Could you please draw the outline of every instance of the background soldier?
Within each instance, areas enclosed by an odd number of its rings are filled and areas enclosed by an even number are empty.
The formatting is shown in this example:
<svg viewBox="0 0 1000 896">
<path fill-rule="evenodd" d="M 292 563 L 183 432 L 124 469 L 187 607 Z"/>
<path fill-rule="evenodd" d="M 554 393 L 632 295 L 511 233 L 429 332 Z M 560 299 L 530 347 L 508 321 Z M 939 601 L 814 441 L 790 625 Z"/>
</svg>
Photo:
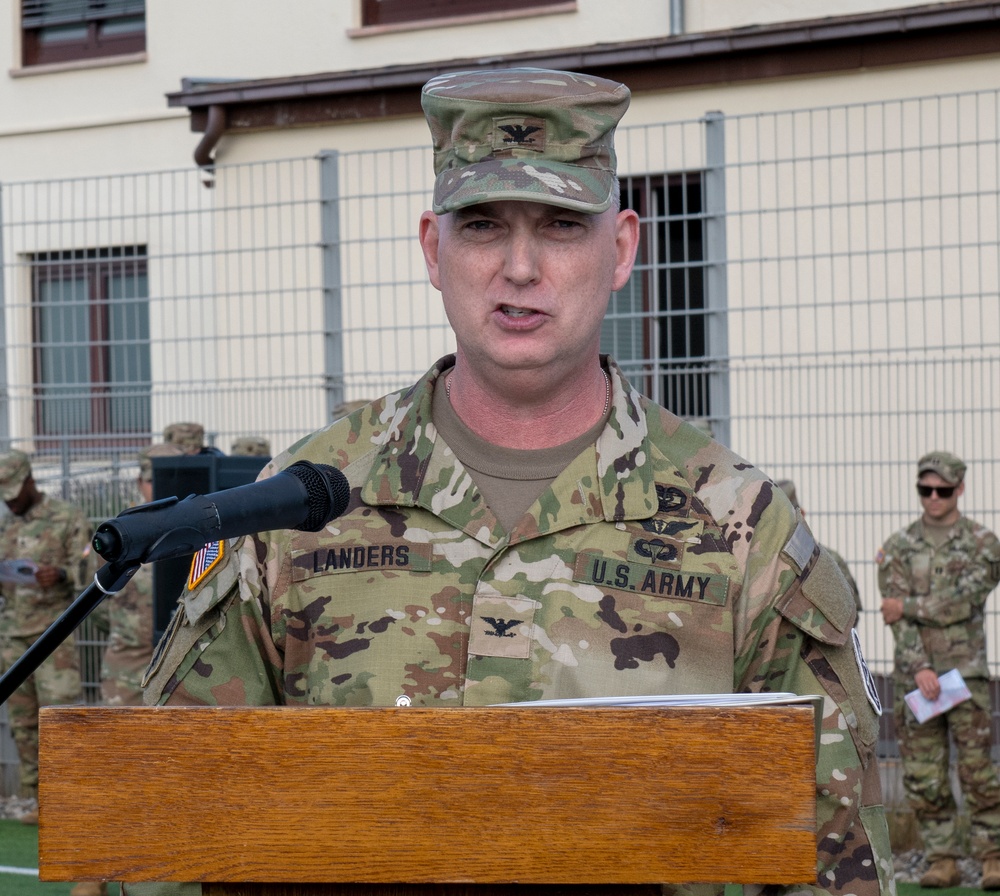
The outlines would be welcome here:
<svg viewBox="0 0 1000 896">
<path fill-rule="evenodd" d="M 0 611 L 0 631 L 4 636 L 0 658 L 5 669 L 15 662 L 78 595 L 90 581 L 90 527 L 81 509 L 38 491 L 27 454 L 14 450 L 0 456 L 0 493 L 11 513 L 0 533 L 0 560 L 29 560 L 37 567 L 28 581 L 2 582 L 3 607 Z M 21 796 L 37 799 L 38 773 L 38 713 L 40 706 L 79 703 L 82 695 L 78 651 L 73 638 L 67 638 L 44 660 L 7 701 L 10 722 L 19 757 Z M 37 824 L 37 809 L 22 817 L 24 823 Z"/>
<path fill-rule="evenodd" d="M 205 454 L 224 455 L 221 450 L 213 446 L 206 446 L 204 442 L 204 428 L 201 424 L 192 422 L 176 422 L 165 427 L 163 434 L 164 442 L 179 447 L 184 454 L 193 455 Z"/>
<path fill-rule="evenodd" d="M 268 440 L 258 436 L 244 436 L 235 440 L 232 444 L 230 452 L 232 456 L 248 456 L 271 457 L 271 449 Z"/>
<path fill-rule="evenodd" d="M 962 881 L 955 859 L 963 855 L 956 823 L 957 806 L 949 784 L 949 731 L 956 749 L 960 784 L 970 819 L 970 852 L 983 863 L 982 889 L 1000 889 L 1000 786 L 991 758 L 991 711 L 983 610 L 988 595 L 1000 580 L 1000 542 L 992 532 L 961 514 L 957 503 L 964 490 L 965 463 L 951 453 L 936 450 L 919 459 L 917 489 L 923 509 L 922 517 L 890 537 L 877 556 L 883 620 L 891 626 L 895 643 L 894 678 L 896 732 L 903 765 L 905 792 L 919 824 L 929 868 L 920 881 L 922 887 L 953 887 Z M 973 696 L 920 725 L 905 703 L 904 694 L 916 688 L 930 701 L 940 695 L 939 675 L 958 668 Z"/>
</svg>

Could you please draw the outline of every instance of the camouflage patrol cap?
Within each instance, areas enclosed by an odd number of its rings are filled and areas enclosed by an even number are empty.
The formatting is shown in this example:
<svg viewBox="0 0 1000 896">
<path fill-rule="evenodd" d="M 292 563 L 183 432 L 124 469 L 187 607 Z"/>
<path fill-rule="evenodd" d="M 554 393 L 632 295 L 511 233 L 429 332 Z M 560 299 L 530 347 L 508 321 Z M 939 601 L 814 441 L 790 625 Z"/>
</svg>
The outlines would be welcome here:
<svg viewBox="0 0 1000 896">
<path fill-rule="evenodd" d="M 926 472 L 933 472 L 940 476 L 945 482 L 951 485 L 956 485 L 963 481 L 966 470 L 966 464 L 952 453 L 944 451 L 933 451 L 923 456 L 918 462 L 918 477 Z"/>
<path fill-rule="evenodd" d="M 425 83 L 421 101 L 433 139 L 435 182 L 432 210 L 440 215 L 474 204 L 503 199 L 541 202 L 589 213 L 601 213 L 611 205 L 616 188 L 616 158 L 613 142 L 614 130 L 629 105 L 630 93 L 626 85 L 586 74 L 531 68 L 461 71 L 440 75 Z"/>
<path fill-rule="evenodd" d="M 165 442 L 179 446 L 187 454 L 198 454 L 204 446 L 204 427 L 199 423 L 180 422 L 168 425 L 164 430 L 163 436 Z"/>
<path fill-rule="evenodd" d="M 784 492 L 793 506 L 797 509 L 800 507 L 797 498 L 795 483 L 789 479 L 783 479 L 777 481 L 775 484 Z"/>
<path fill-rule="evenodd" d="M 139 452 L 138 457 L 140 469 L 139 477 L 142 481 L 151 482 L 153 470 L 152 465 L 152 458 L 158 457 L 185 455 L 184 451 L 179 445 L 168 443 L 150 445 Z"/>
<path fill-rule="evenodd" d="M 25 482 L 31 474 L 30 461 L 27 454 L 18 450 L 12 450 L 0 456 L 0 496 L 5 501 L 12 501 L 18 496 Z"/>
<path fill-rule="evenodd" d="M 245 436 L 237 439 L 232 443 L 231 450 L 231 454 L 235 456 L 252 456 L 271 457 L 271 452 L 268 440 L 258 436 Z"/>
</svg>

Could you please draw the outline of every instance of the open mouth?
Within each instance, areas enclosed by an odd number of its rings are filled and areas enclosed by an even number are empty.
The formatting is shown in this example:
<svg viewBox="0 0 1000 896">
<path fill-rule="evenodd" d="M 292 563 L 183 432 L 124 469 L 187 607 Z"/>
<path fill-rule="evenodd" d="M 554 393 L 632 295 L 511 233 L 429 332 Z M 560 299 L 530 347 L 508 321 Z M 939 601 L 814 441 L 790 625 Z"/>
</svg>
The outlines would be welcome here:
<svg viewBox="0 0 1000 896">
<path fill-rule="evenodd" d="M 500 309 L 506 316 L 513 317 L 524 317 L 536 313 L 531 309 L 519 308 L 507 305 L 502 305 Z"/>
</svg>

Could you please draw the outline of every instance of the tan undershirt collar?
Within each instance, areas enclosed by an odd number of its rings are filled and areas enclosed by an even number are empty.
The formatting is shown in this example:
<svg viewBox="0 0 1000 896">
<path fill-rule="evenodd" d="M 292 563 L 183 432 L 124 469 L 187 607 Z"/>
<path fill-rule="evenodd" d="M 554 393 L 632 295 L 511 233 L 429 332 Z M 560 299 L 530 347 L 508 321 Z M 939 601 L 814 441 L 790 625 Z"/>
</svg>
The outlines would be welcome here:
<svg viewBox="0 0 1000 896">
<path fill-rule="evenodd" d="M 432 405 L 432 419 L 440 434 L 467 470 L 490 508 L 507 533 L 562 471 L 586 448 L 594 443 L 607 421 L 608 413 L 585 433 L 567 443 L 549 448 L 535 449 L 517 449 L 495 445 L 479 437 L 459 418 L 446 394 L 444 375 L 437 380 Z"/>
</svg>

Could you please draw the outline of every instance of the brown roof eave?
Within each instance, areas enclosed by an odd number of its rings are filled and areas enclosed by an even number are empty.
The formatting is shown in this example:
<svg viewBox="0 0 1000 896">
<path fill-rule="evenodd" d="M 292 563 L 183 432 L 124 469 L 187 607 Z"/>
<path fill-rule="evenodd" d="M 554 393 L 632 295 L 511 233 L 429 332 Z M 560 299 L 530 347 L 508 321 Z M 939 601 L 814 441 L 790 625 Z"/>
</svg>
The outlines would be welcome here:
<svg viewBox="0 0 1000 896">
<path fill-rule="evenodd" d="M 224 107 L 225 131 L 254 130 L 420 113 L 419 88 L 433 75 L 463 67 L 525 65 L 587 71 L 625 81 L 635 91 L 671 88 L 899 64 L 1000 52 L 1000 1 L 964 0 L 881 12 L 629 42 L 484 58 L 468 58 L 371 69 L 256 80 L 212 82 L 185 79 L 183 90 L 167 95 L 169 106 L 190 108 L 193 131 L 205 131 L 210 107 Z"/>
</svg>

